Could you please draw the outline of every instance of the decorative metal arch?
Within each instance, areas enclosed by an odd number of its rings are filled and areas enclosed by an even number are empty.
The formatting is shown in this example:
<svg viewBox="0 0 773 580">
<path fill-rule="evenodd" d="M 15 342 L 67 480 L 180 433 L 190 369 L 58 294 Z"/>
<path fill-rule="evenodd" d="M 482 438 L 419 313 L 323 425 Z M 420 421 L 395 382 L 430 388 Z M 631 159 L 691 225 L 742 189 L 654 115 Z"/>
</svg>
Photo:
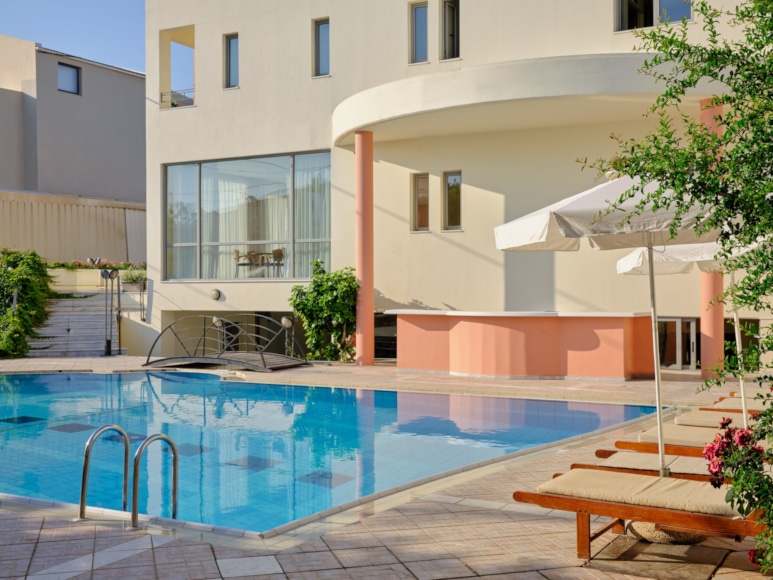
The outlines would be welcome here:
<svg viewBox="0 0 773 580">
<path fill-rule="evenodd" d="M 244 312 L 229 314 L 229 318 L 206 315 L 186 316 L 165 327 L 150 347 L 144 367 L 162 367 L 201 364 L 237 369 L 267 372 L 308 364 L 302 349 L 294 335 L 292 321 L 284 317 L 282 322 L 257 313 Z M 160 342 L 167 349 L 175 348 L 176 356 L 151 359 L 153 351 Z"/>
</svg>

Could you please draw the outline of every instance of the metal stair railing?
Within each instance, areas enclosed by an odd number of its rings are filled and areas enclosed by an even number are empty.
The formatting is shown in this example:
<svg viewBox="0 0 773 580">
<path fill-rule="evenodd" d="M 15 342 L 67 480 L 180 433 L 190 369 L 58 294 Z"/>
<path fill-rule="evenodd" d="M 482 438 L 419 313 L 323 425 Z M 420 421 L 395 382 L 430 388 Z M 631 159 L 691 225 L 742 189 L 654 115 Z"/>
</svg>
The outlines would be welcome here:
<svg viewBox="0 0 773 580">
<path fill-rule="evenodd" d="M 172 519 L 176 519 L 177 515 L 178 473 L 178 454 L 177 447 L 173 440 L 168 436 L 164 434 L 156 434 L 150 436 L 144 440 L 136 452 L 134 458 L 132 489 L 132 501 L 131 522 L 132 528 L 138 528 L 139 471 L 140 463 L 142 456 L 150 443 L 156 440 L 164 440 L 170 447 L 173 454 L 173 473 L 172 496 Z"/>
<path fill-rule="evenodd" d="M 123 477 L 122 500 L 122 511 L 127 511 L 128 483 L 129 460 L 130 450 L 130 441 L 128 433 L 117 425 L 108 425 L 100 428 L 92 434 L 85 445 L 84 460 L 79 508 L 78 519 L 81 520 L 85 519 L 86 502 L 90 461 L 90 458 L 93 445 L 100 435 L 108 431 L 116 431 L 121 437 L 124 444 L 124 464 Z"/>
</svg>

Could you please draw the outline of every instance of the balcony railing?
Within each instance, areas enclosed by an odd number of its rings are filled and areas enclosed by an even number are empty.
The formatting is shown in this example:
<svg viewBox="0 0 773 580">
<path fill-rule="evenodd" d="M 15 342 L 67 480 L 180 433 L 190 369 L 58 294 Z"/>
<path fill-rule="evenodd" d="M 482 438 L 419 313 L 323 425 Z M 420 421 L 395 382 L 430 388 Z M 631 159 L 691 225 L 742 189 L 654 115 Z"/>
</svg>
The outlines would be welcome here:
<svg viewBox="0 0 773 580">
<path fill-rule="evenodd" d="M 161 93 L 160 104 L 161 108 L 174 108 L 191 106 L 195 104 L 195 88 L 190 89 L 174 90 L 167 92 Z"/>
</svg>

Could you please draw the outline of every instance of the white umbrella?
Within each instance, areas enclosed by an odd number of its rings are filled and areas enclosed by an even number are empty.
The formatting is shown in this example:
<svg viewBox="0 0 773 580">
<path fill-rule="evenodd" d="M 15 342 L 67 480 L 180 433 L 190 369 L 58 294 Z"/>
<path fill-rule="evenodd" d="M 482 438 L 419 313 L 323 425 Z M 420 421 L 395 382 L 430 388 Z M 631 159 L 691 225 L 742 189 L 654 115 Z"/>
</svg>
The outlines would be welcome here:
<svg viewBox="0 0 773 580">
<path fill-rule="evenodd" d="M 654 273 L 657 275 L 687 273 L 691 271 L 696 264 L 702 272 L 715 272 L 723 270 L 723 260 L 720 255 L 722 247 L 714 241 L 709 243 L 669 246 L 659 249 L 655 249 L 651 252 L 646 248 L 639 248 L 617 261 L 617 274 L 639 274 L 648 275 L 650 271 L 649 256 L 653 256 Z M 734 308 L 733 313 L 737 354 L 740 364 L 742 345 L 738 311 Z M 739 378 L 742 402 L 743 424 L 748 429 L 748 415 L 744 380 L 742 374 Z M 734 255 L 740 255 L 744 251 L 734 252 Z"/>
<path fill-rule="evenodd" d="M 639 182 L 638 178 L 622 177 L 600 185 L 495 228 L 496 247 L 501 250 L 514 251 L 566 251 L 579 250 L 581 238 L 586 238 L 594 249 L 616 249 L 658 245 L 708 242 L 709 236 L 699 239 L 692 230 L 705 212 L 696 206 L 681 216 L 680 228 L 673 239 L 670 234 L 675 212 L 663 209 L 654 212 L 647 209 L 632 215 L 636 205 L 644 199 L 640 193 L 627 200 L 613 211 L 609 211 L 610 205 Z M 654 277 L 649 276 L 650 287 L 657 423 L 660 472 L 662 476 L 670 475 L 665 463 L 662 426 L 661 384 Z M 651 183 L 644 186 L 644 194 L 656 190 L 657 184 Z"/>
</svg>

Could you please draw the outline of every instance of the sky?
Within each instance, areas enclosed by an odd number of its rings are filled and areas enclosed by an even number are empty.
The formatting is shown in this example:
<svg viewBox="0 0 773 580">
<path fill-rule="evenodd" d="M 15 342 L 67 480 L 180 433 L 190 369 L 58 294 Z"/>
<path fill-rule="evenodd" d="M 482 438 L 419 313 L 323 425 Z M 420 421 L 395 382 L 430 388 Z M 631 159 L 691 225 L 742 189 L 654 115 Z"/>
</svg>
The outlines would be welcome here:
<svg viewBox="0 0 773 580">
<path fill-rule="evenodd" d="M 0 0 L 0 34 L 36 42 L 47 48 L 91 60 L 135 71 L 145 72 L 144 28 L 145 0 Z"/>
</svg>

